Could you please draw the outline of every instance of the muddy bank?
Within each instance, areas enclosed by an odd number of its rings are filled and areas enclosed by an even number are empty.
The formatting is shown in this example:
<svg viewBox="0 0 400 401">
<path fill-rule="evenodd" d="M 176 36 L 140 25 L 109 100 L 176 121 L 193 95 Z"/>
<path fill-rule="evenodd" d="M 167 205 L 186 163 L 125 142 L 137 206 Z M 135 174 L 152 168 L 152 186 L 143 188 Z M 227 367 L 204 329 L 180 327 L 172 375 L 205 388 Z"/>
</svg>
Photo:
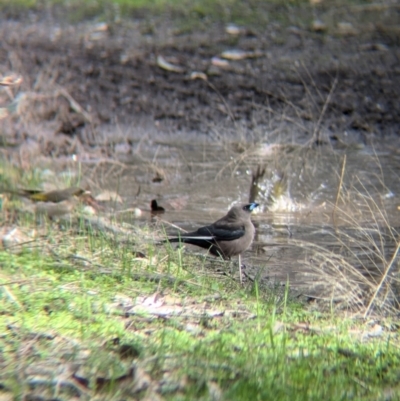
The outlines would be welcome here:
<svg viewBox="0 0 400 401">
<path fill-rule="evenodd" d="M 295 8 L 290 9 L 286 17 L 298 25 L 273 21 L 263 26 L 245 27 L 237 35 L 227 34 L 224 24 L 213 23 L 205 28 L 182 33 L 176 21 L 142 18 L 99 24 L 89 21 L 71 25 L 60 19 L 60 13 L 44 12 L 31 15 L 30 19 L 2 19 L 0 31 L 3 39 L 0 45 L 1 74 L 12 72 L 22 75 L 24 81 L 19 91 L 47 96 L 47 102 L 41 100 L 38 108 L 30 108 L 25 120 L 54 122 L 54 132 L 78 136 L 82 143 L 93 144 L 97 128 L 103 124 L 129 124 L 136 126 L 149 121 L 162 129 L 209 132 L 213 129 L 233 128 L 246 134 L 260 136 L 266 131 L 278 130 L 282 125 L 300 140 L 306 141 L 322 132 L 331 135 L 341 135 L 346 132 L 357 132 L 361 141 L 367 142 L 371 135 L 397 135 L 400 121 L 400 103 L 399 32 L 396 24 L 398 8 L 390 7 L 377 12 L 367 8 L 346 16 L 343 11 L 320 29 L 313 25 L 311 16 L 315 11 L 304 12 L 306 18 L 301 22 L 294 19 Z M 240 49 L 256 56 L 232 61 L 224 66 L 213 65 L 212 58 L 229 49 Z M 87 114 L 78 112 L 59 92 L 60 88 L 71 96 Z M 176 66 L 178 72 L 168 71 L 157 62 L 159 56 Z M 208 79 L 193 79 L 193 72 L 203 73 Z M 22 134 L 9 126 L 7 134 Z M 2 106 L 9 101 L 2 95 Z"/>
</svg>

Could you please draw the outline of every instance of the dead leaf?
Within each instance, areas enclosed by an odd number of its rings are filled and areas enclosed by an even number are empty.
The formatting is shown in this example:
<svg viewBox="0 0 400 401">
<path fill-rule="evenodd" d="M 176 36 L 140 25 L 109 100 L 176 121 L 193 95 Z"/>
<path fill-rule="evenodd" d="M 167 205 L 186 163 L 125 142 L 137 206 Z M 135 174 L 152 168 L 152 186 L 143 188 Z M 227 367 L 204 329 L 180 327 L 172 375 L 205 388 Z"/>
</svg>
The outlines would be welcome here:
<svg viewBox="0 0 400 401">
<path fill-rule="evenodd" d="M 167 71 L 178 73 L 182 73 L 184 72 L 184 68 L 173 64 L 169 62 L 163 57 L 159 55 L 158 57 L 157 55 L 157 65 L 161 68 Z"/>
<path fill-rule="evenodd" d="M 218 57 L 213 57 L 211 60 L 212 65 L 221 68 L 229 68 L 230 65 L 228 61 Z"/>
<path fill-rule="evenodd" d="M 245 59 L 250 58 L 260 57 L 264 54 L 260 52 L 252 51 L 250 52 L 237 49 L 231 49 L 233 50 L 228 50 L 221 53 L 221 57 L 225 59 L 230 60 L 236 61 Z"/>
<path fill-rule="evenodd" d="M 197 79 L 201 79 L 205 81 L 209 80 L 208 79 L 207 75 L 205 73 L 201 72 L 200 72 L 195 71 L 190 74 L 190 79 L 194 80 Z"/>
<path fill-rule="evenodd" d="M 151 306 L 158 307 L 163 305 L 164 304 L 164 300 L 161 298 L 159 293 L 157 292 L 155 292 L 155 293 L 147 297 L 140 297 L 137 299 L 137 303 L 138 303 L 145 306 Z"/>
<path fill-rule="evenodd" d="M 5 76 L 0 79 L 0 86 L 5 86 L 10 87 L 15 86 L 21 84 L 23 80 L 21 76 L 19 75 L 13 74 L 11 75 Z"/>
<path fill-rule="evenodd" d="M 98 201 L 105 201 L 122 203 L 123 202 L 122 199 L 116 192 L 106 190 L 96 196 L 95 199 Z"/>
</svg>

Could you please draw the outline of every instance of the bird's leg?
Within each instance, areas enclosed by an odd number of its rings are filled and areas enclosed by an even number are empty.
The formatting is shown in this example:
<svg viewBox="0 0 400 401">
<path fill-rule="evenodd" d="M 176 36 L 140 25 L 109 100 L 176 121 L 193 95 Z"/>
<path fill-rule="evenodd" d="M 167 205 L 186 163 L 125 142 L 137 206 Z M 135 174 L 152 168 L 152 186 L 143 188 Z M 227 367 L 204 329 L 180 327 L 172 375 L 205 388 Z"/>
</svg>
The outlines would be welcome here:
<svg viewBox="0 0 400 401">
<path fill-rule="evenodd" d="M 238 258 L 239 264 L 239 275 L 240 283 L 242 286 L 243 282 L 242 274 L 241 261 L 241 257 L 240 253 Z"/>
</svg>

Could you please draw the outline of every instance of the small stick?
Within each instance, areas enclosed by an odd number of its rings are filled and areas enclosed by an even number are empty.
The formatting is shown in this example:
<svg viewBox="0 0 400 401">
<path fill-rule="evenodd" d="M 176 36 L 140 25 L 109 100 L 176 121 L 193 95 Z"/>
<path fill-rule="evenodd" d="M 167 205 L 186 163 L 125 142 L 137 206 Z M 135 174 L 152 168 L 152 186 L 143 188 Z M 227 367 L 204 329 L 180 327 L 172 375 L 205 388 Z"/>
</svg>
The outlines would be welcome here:
<svg viewBox="0 0 400 401">
<path fill-rule="evenodd" d="M 162 219 L 157 219 L 158 221 L 159 222 L 170 226 L 184 233 L 187 233 L 188 231 L 183 229 L 180 227 L 174 224 Z"/>
<path fill-rule="evenodd" d="M 309 143 L 311 144 L 315 142 L 319 137 L 319 131 L 322 121 L 322 120 L 329 105 L 338 81 L 337 77 L 336 77 L 331 87 L 325 102 L 320 113 L 319 117 L 313 132 L 312 137 Z"/>
<path fill-rule="evenodd" d="M 335 215 L 337 207 L 339 200 L 342 187 L 343 183 L 343 179 L 345 171 L 346 161 L 347 158 L 345 153 L 343 160 L 341 174 L 335 203 L 334 208 L 332 214 L 332 219 L 334 226 L 335 224 Z"/>
<path fill-rule="evenodd" d="M 67 99 L 70 104 L 71 108 L 76 112 L 82 114 L 85 119 L 90 123 L 92 123 L 92 119 L 89 113 L 81 106 L 79 104 L 69 93 L 65 88 L 61 87 L 59 89 L 59 93 L 65 97 Z"/>
<path fill-rule="evenodd" d="M 386 279 L 393 264 L 396 259 L 400 249 L 400 242 L 398 242 L 397 247 L 390 261 L 382 278 L 375 292 L 370 301 L 364 314 L 364 319 L 365 319 L 369 312 L 372 306 L 372 305 L 376 298 L 383 284 Z"/>
</svg>

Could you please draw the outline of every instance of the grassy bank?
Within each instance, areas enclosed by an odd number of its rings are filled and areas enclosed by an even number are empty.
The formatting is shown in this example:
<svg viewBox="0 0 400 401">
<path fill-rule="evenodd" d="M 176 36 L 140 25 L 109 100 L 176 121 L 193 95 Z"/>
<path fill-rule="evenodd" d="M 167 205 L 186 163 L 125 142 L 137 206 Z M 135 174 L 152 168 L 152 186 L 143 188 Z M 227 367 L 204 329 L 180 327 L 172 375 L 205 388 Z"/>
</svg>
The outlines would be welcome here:
<svg viewBox="0 0 400 401">
<path fill-rule="evenodd" d="M 332 400 L 355 399 L 360 400 L 397 399 L 400 370 L 399 342 L 390 322 L 365 321 L 349 314 L 318 312 L 292 298 L 289 291 L 273 288 L 265 290 L 250 282 L 242 287 L 228 274 L 220 274 L 201 258 L 162 246 L 155 246 L 154 241 L 138 239 L 150 236 L 148 230 L 131 235 L 132 244 L 117 245 L 108 236 L 96 235 L 81 222 L 79 233 L 73 227 L 48 225 L 33 242 L 29 240 L 33 227 L 28 225 L 20 229 L 27 239 L 25 243 L 0 252 L 0 282 L 1 372 L 0 381 L 3 394 L 11 399 L 23 399 L 27 394 L 60 399 L 113 399 L 296 400 Z"/>
<path fill-rule="evenodd" d="M 267 285 L 249 280 L 241 287 L 226 263 L 157 243 L 165 234 L 161 226 L 141 223 L 128 225 L 136 216 L 125 216 L 118 222 L 107 218 L 114 213 L 113 201 L 93 218 L 74 214 L 71 220 L 50 221 L 33 217 L 34 202 L 23 203 L 10 193 L 2 195 L 0 239 L 0 400 L 373 400 L 400 400 L 400 349 L 398 317 L 398 235 L 384 209 L 384 199 L 392 195 L 383 182 L 370 196 L 358 174 L 342 185 L 345 168 L 341 169 L 329 164 L 329 174 L 340 176 L 335 206 L 330 205 L 323 192 L 317 199 L 327 205 L 315 236 L 332 233 L 328 246 L 291 238 L 290 226 L 281 226 L 289 240 L 285 249 L 292 248 L 304 271 L 314 270 L 319 281 L 326 284 L 324 298 L 333 300 L 328 306 L 293 292 L 289 286 Z M 121 15 L 130 17 L 179 16 L 176 37 L 184 30 L 204 29 L 209 21 L 236 22 L 247 26 L 251 35 L 252 23 L 276 23 L 282 17 L 288 25 L 310 26 L 310 22 L 328 8 L 326 0 L 313 7 L 309 1 L 177 1 L 73 1 L 0 0 L 0 5 L 11 12 L 32 9 L 59 12 L 68 20 L 79 21 L 89 17 L 116 22 Z M 76 149 L 68 139 L 65 149 L 52 139 L 61 133 L 54 127 L 51 139 L 33 138 L 35 131 L 23 125 L 16 126 L 14 148 L 2 155 L 21 167 L 0 166 L 1 189 L 41 188 L 40 174 L 34 167 L 39 155 L 24 158 L 22 137 L 32 137 L 51 163 L 59 155 L 63 163 L 75 153 L 93 156 L 93 170 L 85 175 L 94 188 L 103 188 L 104 180 L 114 181 L 110 187 L 115 188 L 122 174 L 138 184 L 125 203 L 131 207 L 142 186 L 155 183 L 162 165 L 157 155 L 146 161 L 139 159 L 141 167 L 136 170 L 116 161 L 114 140 L 104 143 L 95 126 L 91 132 L 99 142 L 99 148 L 89 140 Z M 293 177 L 293 185 L 304 185 L 304 178 L 327 165 L 327 158 L 309 146 L 296 159 L 294 147 L 277 154 L 271 163 L 290 177 L 297 170 L 302 180 Z M 232 144 L 220 151 L 235 174 L 238 165 L 246 175 L 252 166 L 241 165 L 247 153 L 229 153 Z M 48 96 L 57 114 L 59 91 L 33 87 L 39 99 Z M 79 70 L 66 70 L 65 75 L 85 81 L 92 68 L 86 67 Z M 332 7 L 332 25 L 348 14 L 348 8 Z M 167 167 L 171 168 L 166 185 L 174 186 L 177 160 L 170 158 Z M 72 92 L 68 105 L 83 112 L 90 101 L 84 100 L 78 109 Z M 370 163 L 364 179 L 383 171 Z M 81 185 L 80 180 L 60 184 L 60 176 L 53 174 L 57 186 Z M 269 257 L 266 252 L 259 268 L 268 272 Z M 151 22 L 143 30 L 143 36 L 151 34 L 156 23 Z M 341 0 L 328 5 L 371 4 Z M 64 72 L 51 65 L 51 76 L 63 76 Z M 330 93 L 314 129 L 317 134 Z M 193 175 L 188 183 L 197 180 L 207 168 L 201 165 L 200 175 Z M 305 189 L 311 212 L 313 206 L 311 192 Z M 30 112 L 13 118 L 28 122 Z M 108 109 L 110 97 L 99 92 Z M 333 297 L 338 294 L 346 305 L 342 307 Z M 104 73 L 105 81 L 113 82 L 113 74 Z M 318 149 L 332 144 L 314 141 Z M 11 53 L 8 65 L 14 65 L 17 58 Z M 104 173 L 99 171 L 97 162 L 104 162 Z M 117 103 L 110 116 L 121 112 Z M 302 19 L 299 10 L 306 10 L 307 19 Z M 132 87 L 130 76 L 122 86 Z M 158 99 L 148 91 L 145 99 Z M 192 164 L 184 160 L 182 171 Z M 156 194 L 159 187 L 152 187 L 151 197 Z M 275 13 L 268 11 L 272 4 L 276 6 Z M 371 276 L 364 274 L 372 264 Z M 111 59 L 105 64 L 120 65 Z M 329 185 L 321 179 L 321 189 Z M 338 209 L 348 207 L 347 215 Z M 28 150 L 36 143 L 27 142 Z M 41 82 L 36 76 L 30 82 Z M 344 226 L 334 224 L 341 219 Z M 370 301 L 373 308 L 365 310 Z M 49 43 L 45 35 L 44 48 Z M 68 134 L 77 138 L 76 131 Z"/>
<path fill-rule="evenodd" d="M 273 23 L 309 25 L 317 13 L 320 17 L 325 16 L 328 20 L 341 18 L 349 12 L 348 8 L 354 6 L 356 14 L 365 11 L 374 11 L 376 7 L 380 10 L 380 2 L 374 2 L 367 0 L 341 0 L 314 2 L 307 0 L 271 0 L 267 1 L 259 0 L 248 1 L 238 0 L 197 0 L 193 1 L 167 0 L 115 0 L 111 2 L 106 0 L 81 1 L 75 0 L 0 0 L 0 8 L 7 12 L 12 16 L 18 16 L 25 11 L 34 10 L 41 11 L 50 9 L 54 16 L 59 16 L 72 22 L 76 22 L 92 18 L 97 18 L 114 22 L 127 17 L 149 20 L 159 16 L 174 20 L 178 27 L 184 23 L 186 29 L 203 30 L 212 22 L 233 23 L 243 24 L 249 27 L 264 30 L 266 24 Z"/>
</svg>

